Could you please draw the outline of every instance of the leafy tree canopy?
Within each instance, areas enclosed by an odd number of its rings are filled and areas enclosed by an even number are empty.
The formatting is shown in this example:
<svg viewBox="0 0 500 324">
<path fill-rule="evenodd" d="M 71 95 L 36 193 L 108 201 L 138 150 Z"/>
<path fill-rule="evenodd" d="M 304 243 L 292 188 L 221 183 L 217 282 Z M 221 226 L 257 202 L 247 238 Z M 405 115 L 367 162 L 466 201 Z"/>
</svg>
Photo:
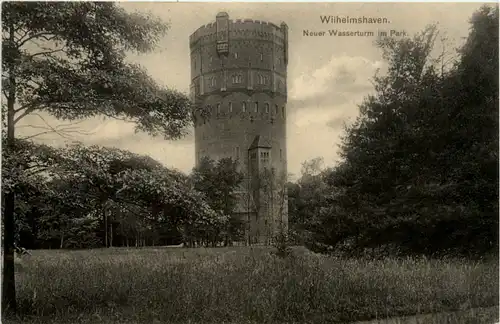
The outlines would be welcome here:
<svg viewBox="0 0 500 324">
<path fill-rule="evenodd" d="M 495 246 L 498 232 L 498 8 L 485 6 L 473 15 L 470 34 L 458 57 L 456 64 L 447 70 L 443 68 L 443 58 L 434 59 L 430 56 L 439 31 L 433 25 L 413 37 L 398 39 L 385 38 L 376 42 L 389 66 L 387 75 L 375 77 L 376 95 L 368 97 L 360 107 L 360 116 L 353 125 L 347 127 L 341 148 L 342 163 L 323 178 L 333 194 L 331 202 L 320 213 L 321 220 L 315 230 L 317 241 L 332 246 L 345 243 L 360 248 L 395 244 L 404 252 L 429 253 L 442 252 L 448 249 L 467 253 L 485 251 Z"/>
<path fill-rule="evenodd" d="M 10 122 L 11 127 L 25 116 L 36 111 L 44 111 L 59 119 L 73 120 L 101 115 L 135 121 L 138 130 L 172 139 L 183 137 L 190 122 L 190 105 L 188 97 L 176 91 L 159 86 L 141 67 L 128 63 L 125 59 L 126 53 L 132 51 L 144 53 L 153 49 L 162 35 L 168 30 L 168 25 L 151 17 L 137 13 L 128 13 L 114 3 L 78 2 L 56 2 L 52 3 L 36 2 L 4 2 L 2 10 L 3 30 L 2 88 L 5 95 L 18 103 Z"/>
</svg>

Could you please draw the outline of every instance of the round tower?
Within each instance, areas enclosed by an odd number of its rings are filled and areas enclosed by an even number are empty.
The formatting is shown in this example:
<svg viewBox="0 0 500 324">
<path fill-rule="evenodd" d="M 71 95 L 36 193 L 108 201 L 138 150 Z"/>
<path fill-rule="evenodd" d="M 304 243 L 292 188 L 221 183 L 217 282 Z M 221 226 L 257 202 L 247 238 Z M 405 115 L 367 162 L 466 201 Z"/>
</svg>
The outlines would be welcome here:
<svg viewBox="0 0 500 324">
<path fill-rule="evenodd" d="M 287 171 L 286 122 L 288 43 L 288 27 L 284 22 L 279 26 L 263 21 L 247 19 L 243 20 L 230 20 L 228 13 L 222 12 L 216 15 L 215 21 L 199 28 L 190 36 L 191 66 L 191 96 L 194 103 L 195 147 L 196 164 L 205 156 L 215 160 L 228 157 L 238 160 L 240 169 L 247 176 L 240 191 L 241 200 L 235 213 L 247 222 L 247 239 L 252 243 L 266 243 L 276 236 L 278 225 L 287 227 L 287 200 L 285 186 Z M 264 198 L 261 188 L 263 170 L 270 171 L 266 174 L 273 174 L 275 183 L 271 186 L 274 193 L 270 199 Z M 281 187 L 284 194 L 278 193 Z"/>
</svg>

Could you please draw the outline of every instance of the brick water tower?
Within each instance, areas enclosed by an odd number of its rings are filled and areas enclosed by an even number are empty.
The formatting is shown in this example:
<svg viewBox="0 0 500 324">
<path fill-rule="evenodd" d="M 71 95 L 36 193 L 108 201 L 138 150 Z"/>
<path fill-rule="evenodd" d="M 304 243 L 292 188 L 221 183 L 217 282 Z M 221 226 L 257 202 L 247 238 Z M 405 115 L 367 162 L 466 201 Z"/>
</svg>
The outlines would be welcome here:
<svg viewBox="0 0 500 324">
<path fill-rule="evenodd" d="M 191 96 L 194 103 L 194 111 L 196 164 L 205 156 L 215 160 L 228 157 L 238 160 L 240 169 L 245 175 L 245 179 L 239 191 L 239 200 L 235 215 L 246 223 L 245 232 L 246 242 L 252 244 L 269 244 L 281 230 L 288 230 L 288 200 L 285 186 L 287 171 L 286 122 L 288 43 L 288 27 L 284 22 L 279 26 L 269 22 L 248 19 L 242 20 L 230 20 L 228 13 L 222 12 L 216 15 L 215 21 L 199 28 L 190 36 L 191 80 Z"/>
</svg>

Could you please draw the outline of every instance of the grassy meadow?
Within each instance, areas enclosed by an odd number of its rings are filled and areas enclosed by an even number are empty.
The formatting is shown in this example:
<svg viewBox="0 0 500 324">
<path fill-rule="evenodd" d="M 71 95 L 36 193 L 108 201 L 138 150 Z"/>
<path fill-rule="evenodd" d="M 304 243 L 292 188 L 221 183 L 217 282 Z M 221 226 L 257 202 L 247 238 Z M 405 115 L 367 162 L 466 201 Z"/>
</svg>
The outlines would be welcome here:
<svg viewBox="0 0 500 324">
<path fill-rule="evenodd" d="M 280 258 L 272 254 L 270 248 L 233 247 L 208 249 L 162 248 L 117 248 L 75 251 L 53 250 L 33 251 L 33 255 L 21 257 L 16 261 L 17 291 L 21 317 L 6 323 L 259 323 L 343 323 L 399 316 L 497 306 L 499 297 L 498 284 L 499 265 L 497 259 L 480 262 L 458 260 L 396 259 L 378 260 L 347 260 L 313 254 L 303 248 L 295 248 L 292 257 Z M 492 323 L 497 311 L 486 316 L 484 323 Z M 457 323 L 479 323 L 466 320 Z"/>
</svg>

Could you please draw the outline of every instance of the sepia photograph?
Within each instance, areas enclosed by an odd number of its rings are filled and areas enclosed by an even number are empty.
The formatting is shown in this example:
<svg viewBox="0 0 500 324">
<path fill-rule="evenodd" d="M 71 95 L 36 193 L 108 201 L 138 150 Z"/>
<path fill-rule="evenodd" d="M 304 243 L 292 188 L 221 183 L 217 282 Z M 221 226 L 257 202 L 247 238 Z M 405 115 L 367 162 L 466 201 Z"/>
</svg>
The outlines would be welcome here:
<svg viewBox="0 0 500 324">
<path fill-rule="evenodd" d="M 20 324 L 160 324 L 499 324 L 499 8 L 497 2 L 385 2 L 179 2 L 3 1 L 1 5 L 2 46 L 1 237 L 1 323 Z"/>
</svg>

